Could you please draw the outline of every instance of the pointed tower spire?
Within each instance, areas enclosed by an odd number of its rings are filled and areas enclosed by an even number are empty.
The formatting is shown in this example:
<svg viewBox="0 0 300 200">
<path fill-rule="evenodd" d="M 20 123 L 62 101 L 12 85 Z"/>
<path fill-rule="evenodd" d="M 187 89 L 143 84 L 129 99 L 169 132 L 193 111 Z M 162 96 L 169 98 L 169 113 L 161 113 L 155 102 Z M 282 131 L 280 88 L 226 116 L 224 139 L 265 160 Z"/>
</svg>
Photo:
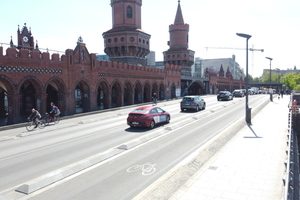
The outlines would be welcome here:
<svg viewBox="0 0 300 200">
<path fill-rule="evenodd" d="M 37 39 L 36 42 L 35 50 L 39 50 L 38 43 Z"/>
<path fill-rule="evenodd" d="M 219 71 L 219 76 L 224 77 L 224 71 L 222 63 Z"/>
<path fill-rule="evenodd" d="M 14 47 L 12 39 L 12 37 L 11 35 L 10 46 L 12 49 Z"/>
<path fill-rule="evenodd" d="M 173 64 L 181 66 L 182 73 L 186 74 L 190 74 L 191 72 L 191 68 L 190 68 L 194 63 L 194 54 L 196 53 L 188 48 L 189 38 L 189 24 L 185 24 L 184 22 L 182 13 L 181 8 L 180 1 L 178 1 L 178 6 L 175 19 L 174 24 L 169 25 L 169 29 L 170 39 L 168 42 L 169 47 L 170 47 L 167 51 L 163 52 L 164 56 L 164 63 Z"/>
<path fill-rule="evenodd" d="M 180 0 L 178 2 L 178 6 L 176 15 L 174 23 L 175 25 L 180 24 L 184 24 L 184 21 L 182 13 L 180 4 Z"/>
</svg>

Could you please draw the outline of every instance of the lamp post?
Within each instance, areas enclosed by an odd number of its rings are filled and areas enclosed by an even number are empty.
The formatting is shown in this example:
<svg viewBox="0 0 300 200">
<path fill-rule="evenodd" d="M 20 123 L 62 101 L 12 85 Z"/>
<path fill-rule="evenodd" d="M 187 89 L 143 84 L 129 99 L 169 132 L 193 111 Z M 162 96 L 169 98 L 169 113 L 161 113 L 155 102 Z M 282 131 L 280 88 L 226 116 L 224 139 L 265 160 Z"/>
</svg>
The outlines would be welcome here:
<svg viewBox="0 0 300 200">
<path fill-rule="evenodd" d="M 246 34 L 240 33 L 236 33 L 237 35 L 241 37 L 246 38 L 246 96 L 245 113 L 245 117 L 246 123 L 251 124 L 251 108 L 249 108 L 248 103 L 248 40 L 253 36 Z"/>
<path fill-rule="evenodd" d="M 273 92 L 271 88 L 271 64 L 272 58 L 268 57 L 265 58 L 270 60 L 270 86 L 269 90 L 270 94 L 270 101 L 273 101 L 273 95 L 272 97 Z"/>
<path fill-rule="evenodd" d="M 278 68 L 276 68 L 277 74 L 277 93 L 279 96 L 280 92 L 279 86 L 280 78 L 280 69 Z"/>
</svg>

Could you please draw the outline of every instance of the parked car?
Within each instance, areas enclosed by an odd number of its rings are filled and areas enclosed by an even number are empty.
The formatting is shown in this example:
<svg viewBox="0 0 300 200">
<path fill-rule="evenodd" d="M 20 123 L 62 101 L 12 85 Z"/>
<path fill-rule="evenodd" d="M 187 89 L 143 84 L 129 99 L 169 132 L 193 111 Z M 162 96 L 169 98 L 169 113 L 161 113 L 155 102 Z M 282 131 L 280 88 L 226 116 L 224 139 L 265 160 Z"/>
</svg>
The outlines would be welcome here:
<svg viewBox="0 0 300 200">
<path fill-rule="evenodd" d="M 250 95 L 254 95 L 255 93 L 256 92 L 252 89 L 248 89 L 248 94 Z"/>
<path fill-rule="evenodd" d="M 228 100 L 228 101 L 233 99 L 233 96 L 231 92 L 227 91 L 221 91 L 217 94 L 217 98 L 218 102 L 220 100 Z"/>
<path fill-rule="evenodd" d="M 196 111 L 197 112 L 201 109 L 205 109 L 206 105 L 206 103 L 200 96 L 194 95 L 192 96 L 184 96 L 181 102 L 180 101 L 180 105 L 181 111 L 184 111 L 186 109 L 192 109 Z"/>
<path fill-rule="evenodd" d="M 127 120 L 127 124 L 131 127 L 145 127 L 154 128 L 155 125 L 163 123 L 169 123 L 170 119 L 170 114 L 161 108 L 160 107 L 152 106 L 145 106 L 137 108 L 128 114 Z"/>
<path fill-rule="evenodd" d="M 234 98 L 235 97 L 244 97 L 244 92 L 241 90 L 234 90 L 232 94 Z"/>
<path fill-rule="evenodd" d="M 241 90 L 244 94 L 245 96 L 246 94 L 246 89 L 238 89 Z"/>
</svg>

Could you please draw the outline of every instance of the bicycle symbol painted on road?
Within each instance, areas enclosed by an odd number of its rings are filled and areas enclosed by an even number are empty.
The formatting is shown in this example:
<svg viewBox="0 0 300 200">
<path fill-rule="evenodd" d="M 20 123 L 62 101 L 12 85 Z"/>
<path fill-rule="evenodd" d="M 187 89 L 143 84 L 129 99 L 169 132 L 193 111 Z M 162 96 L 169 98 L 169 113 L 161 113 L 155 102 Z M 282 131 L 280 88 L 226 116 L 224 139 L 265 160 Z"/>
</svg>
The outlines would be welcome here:
<svg viewBox="0 0 300 200">
<path fill-rule="evenodd" d="M 149 162 L 150 163 L 146 163 L 142 165 L 135 165 L 131 167 L 130 166 L 127 170 L 127 172 L 134 172 L 140 170 L 142 170 L 142 175 L 149 175 L 153 174 L 156 170 L 156 168 L 154 166 L 157 164 L 152 164 Z"/>
</svg>

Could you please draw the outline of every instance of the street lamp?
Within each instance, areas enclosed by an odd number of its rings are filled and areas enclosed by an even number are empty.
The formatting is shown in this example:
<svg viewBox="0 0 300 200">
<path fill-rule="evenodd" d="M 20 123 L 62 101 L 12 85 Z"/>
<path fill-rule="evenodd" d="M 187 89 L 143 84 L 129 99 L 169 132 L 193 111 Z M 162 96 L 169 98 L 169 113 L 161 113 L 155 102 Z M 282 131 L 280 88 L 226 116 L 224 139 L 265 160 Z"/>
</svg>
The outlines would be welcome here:
<svg viewBox="0 0 300 200">
<path fill-rule="evenodd" d="M 280 93 L 279 85 L 280 79 L 280 69 L 278 68 L 276 68 L 277 74 L 277 90 L 278 96 Z"/>
<path fill-rule="evenodd" d="M 272 58 L 268 57 L 265 58 L 270 60 L 270 90 L 269 88 L 270 96 L 270 101 L 273 101 L 273 95 L 272 97 L 273 92 L 271 88 L 271 64 Z"/>
<path fill-rule="evenodd" d="M 248 40 L 253 36 L 246 34 L 240 33 L 236 33 L 237 35 L 241 37 L 246 38 L 246 96 L 245 113 L 246 116 L 245 117 L 246 123 L 251 124 L 251 108 L 249 108 L 248 103 Z"/>
</svg>

